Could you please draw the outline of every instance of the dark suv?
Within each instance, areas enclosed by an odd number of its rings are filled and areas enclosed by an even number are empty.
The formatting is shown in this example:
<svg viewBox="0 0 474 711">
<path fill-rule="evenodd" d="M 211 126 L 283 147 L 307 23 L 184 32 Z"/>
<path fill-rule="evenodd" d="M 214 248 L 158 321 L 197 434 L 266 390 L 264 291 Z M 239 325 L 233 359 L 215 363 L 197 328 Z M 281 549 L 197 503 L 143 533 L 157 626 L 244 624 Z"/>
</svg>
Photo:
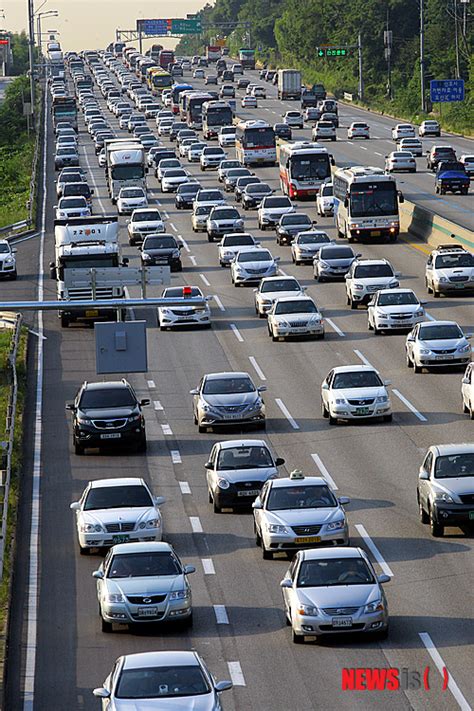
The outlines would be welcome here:
<svg viewBox="0 0 474 711">
<path fill-rule="evenodd" d="M 145 451 L 147 444 L 144 419 L 141 407 L 150 404 L 149 398 L 139 401 L 133 389 L 126 380 L 90 383 L 84 382 L 79 390 L 73 403 L 66 404 L 66 409 L 73 411 L 73 442 L 75 453 L 79 455 L 83 454 L 86 448 L 104 447 L 108 445 L 135 445 L 138 451 Z"/>
<path fill-rule="evenodd" d="M 431 149 L 427 151 L 427 167 L 429 170 L 436 171 L 437 167 L 440 162 L 451 161 L 457 161 L 455 150 L 451 146 L 446 146 L 434 145 Z"/>
</svg>

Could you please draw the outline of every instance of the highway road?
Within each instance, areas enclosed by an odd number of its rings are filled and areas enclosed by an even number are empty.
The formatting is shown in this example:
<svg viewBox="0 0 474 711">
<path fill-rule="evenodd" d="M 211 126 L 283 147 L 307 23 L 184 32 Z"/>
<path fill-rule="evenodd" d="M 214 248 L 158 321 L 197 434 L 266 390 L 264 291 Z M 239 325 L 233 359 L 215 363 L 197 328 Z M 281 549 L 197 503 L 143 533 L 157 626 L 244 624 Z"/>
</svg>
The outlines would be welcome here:
<svg viewBox="0 0 474 711">
<path fill-rule="evenodd" d="M 159 332 L 153 309 L 135 310 L 148 323 L 149 373 L 129 376 L 139 395 L 153 400 L 146 412 L 149 447 L 146 455 L 72 454 L 70 419 L 64 409 L 84 379 L 95 381 L 94 331 L 77 326 L 63 331 L 55 314 L 26 320 L 45 340 L 32 336 L 25 440 L 26 454 L 13 595 L 6 708 L 41 711 L 100 708 L 90 691 L 101 685 L 119 654 L 158 649 L 196 648 L 219 679 L 232 677 L 235 687 L 222 698 L 226 711 L 311 711 L 315 709 L 466 710 L 474 706 L 472 592 L 474 565 L 472 532 L 448 528 L 443 539 L 434 539 L 418 519 L 416 481 L 424 450 L 433 443 L 472 441 L 473 423 L 462 413 L 459 371 L 416 375 L 405 367 L 404 335 L 373 336 L 367 329 L 366 310 L 348 310 L 342 283 L 314 283 L 310 267 L 292 265 L 288 248 L 276 246 L 273 233 L 258 231 L 255 212 L 247 213 L 246 228 L 281 258 L 281 270 L 298 278 L 325 313 L 327 337 L 324 341 L 271 342 L 264 322 L 255 316 L 252 289 L 232 287 L 228 271 L 218 266 L 216 244 L 209 244 L 206 235 L 192 233 L 189 212 L 175 210 L 173 196 L 160 194 L 156 179 L 149 175 L 150 199 L 161 207 L 169 230 L 185 241 L 183 273 L 173 274 L 173 284 L 197 284 L 213 298 L 213 331 Z M 265 562 L 254 542 L 251 514 L 214 514 L 206 496 L 204 465 L 214 441 L 241 436 L 239 432 L 198 434 L 192 420 L 190 389 L 196 386 L 203 373 L 224 370 L 247 370 L 258 384 L 266 384 L 267 430 L 265 437 L 275 452 L 286 460 L 286 472 L 298 467 L 309 473 L 324 473 L 338 493 L 352 498 L 348 510 L 352 544 L 365 547 L 379 572 L 389 572 L 392 578 L 386 589 L 392 621 L 389 638 L 381 643 L 349 636 L 294 646 L 283 615 L 280 584 L 289 564 L 284 557 Z M 191 579 L 196 617 L 192 632 L 167 629 L 102 634 L 91 573 L 100 565 L 100 556 L 79 556 L 70 502 L 77 499 L 89 479 L 124 475 L 144 476 L 157 494 L 167 497 L 163 510 L 165 535 L 183 560 L 198 569 Z M 392 381 L 393 423 L 329 426 L 320 413 L 320 383 L 333 366 L 369 362 Z M 55 283 L 48 278 L 54 246 L 52 205 L 56 204 L 52 158 L 53 134 L 48 122 L 44 232 L 18 244 L 18 282 L 0 285 L 2 299 L 33 299 L 44 289 L 45 299 L 55 299 Z M 342 692 L 340 675 L 344 667 L 399 668 L 423 674 L 428 666 L 430 689 Z M 401 283 L 425 299 L 424 270 L 428 249 L 419 243 L 361 244 L 363 257 L 387 257 L 402 276 Z M 113 212 L 92 143 L 80 118 L 81 161 L 95 187 L 94 213 Z M 456 319 L 466 331 L 474 331 L 473 297 L 430 299 L 426 310 L 435 318 Z M 332 147 L 338 164 L 344 157 L 363 162 L 362 146 L 339 141 Z M 405 195 L 427 190 L 432 177 L 420 174 L 406 179 Z M 139 265 L 137 249 L 128 246 L 125 222 L 121 217 L 120 242 L 132 265 Z M 216 175 L 188 166 L 204 187 L 217 185 Z M 260 168 L 256 173 L 278 187 L 277 168 Z M 442 691 L 441 666 L 449 669 L 450 689 Z M 317 218 L 320 226 L 336 237 L 331 219 Z M 271 99 L 261 104 L 271 112 L 281 113 L 281 105 Z M 225 605 L 227 622 L 216 616 L 215 605 Z M 356 109 L 341 109 L 344 119 L 361 116 Z M 377 117 L 381 135 L 386 135 L 387 120 Z M 465 206 L 465 199 L 448 197 L 449 204 Z M 380 135 L 381 152 L 387 152 L 389 141 Z M 317 219 L 312 202 L 301 206 Z"/>
</svg>

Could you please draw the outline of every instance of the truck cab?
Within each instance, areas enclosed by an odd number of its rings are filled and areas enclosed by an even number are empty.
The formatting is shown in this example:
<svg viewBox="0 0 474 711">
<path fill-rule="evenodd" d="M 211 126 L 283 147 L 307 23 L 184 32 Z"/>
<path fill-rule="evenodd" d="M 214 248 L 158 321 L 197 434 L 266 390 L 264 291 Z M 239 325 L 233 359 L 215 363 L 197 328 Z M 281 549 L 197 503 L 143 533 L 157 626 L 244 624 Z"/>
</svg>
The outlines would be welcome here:
<svg viewBox="0 0 474 711">
<path fill-rule="evenodd" d="M 459 161 L 440 161 L 437 166 L 435 178 L 435 193 L 443 195 L 448 192 L 455 193 L 459 192 L 460 194 L 467 195 L 469 190 L 470 180 L 469 176 L 466 171 L 464 164 Z"/>
</svg>

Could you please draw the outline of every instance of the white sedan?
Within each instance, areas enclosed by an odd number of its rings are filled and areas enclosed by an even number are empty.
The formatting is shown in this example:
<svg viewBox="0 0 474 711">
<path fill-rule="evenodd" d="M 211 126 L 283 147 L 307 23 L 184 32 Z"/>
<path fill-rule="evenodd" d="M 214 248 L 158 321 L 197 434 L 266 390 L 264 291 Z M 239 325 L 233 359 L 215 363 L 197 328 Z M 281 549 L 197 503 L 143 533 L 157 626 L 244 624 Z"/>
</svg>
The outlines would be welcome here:
<svg viewBox="0 0 474 711">
<path fill-rule="evenodd" d="M 474 420 L 474 367 L 471 362 L 467 367 L 462 380 L 462 386 L 461 384 L 462 393 L 463 411 L 469 415 L 471 420 Z"/>
<path fill-rule="evenodd" d="M 242 108 L 257 108 L 257 98 L 253 96 L 244 96 L 243 98 L 242 96 L 241 104 Z"/>
<path fill-rule="evenodd" d="M 182 184 L 189 180 L 189 176 L 186 170 L 180 169 L 170 168 L 172 169 L 166 169 L 163 173 L 161 181 L 161 192 L 172 192 L 176 191 L 177 187 Z"/>
<path fill-rule="evenodd" d="M 194 142 L 189 145 L 187 152 L 187 158 L 189 162 L 199 162 L 201 155 L 203 151 L 207 146 L 207 144 L 203 142 Z"/>
<path fill-rule="evenodd" d="M 198 286 L 168 287 L 162 293 L 162 298 L 181 298 L 186 297 L 190 298 L 199 297 L 205 300 L 204 304 L 199 306 L 194 304 L 179 306 L 166 307 L 162 306 L 158 307 L 158 322 L 161 330 L 193 325 L 211 328 L 211 311 L 207 302 L 212 297 L 206 297 Z"/>
<path fill-rule="evenodd" d="M 338 366 L 332 369 L 323 382 L 321 388 L 321 404 L 323 417 L 328 419 L 330 425 L 336 425 L 339 420 L 364 420 L 376 418 L 382 418 L 384 422 L 392 422 L 391 402 L 387 390 L 390 381 L 383 381 L 378 372 L 370 365 L 350 365 L 348 366 Z"/>
<path fill-rule="evenodd" d="M 61 197 L 56 208 L 56 219 L 61 219 L 75 217 L 86 217 L 91 215 L 91 211 L 87 204 L 86 198 L 82 196 L 75 197 Z"/>
<path fill-rule="evenodd" d="M 301 286 L 297 279 L 291 276 L 276 276 L 262 279 L 258 287 L 254 291 L 254 304 L 256 314 L 261 318 L 265 317 L 272 307 L 274 302 L 278 299 L 286 297 L 303 296 L 306 288 Z"/>
<path fill-rule="evenodd" d="M 349 127 L 347 131 L 347 136 L 349 140 L 356 138 L 370 139 L 370 130 L 368 124 L 364 122 L 353 122 Z"/>
<path fill-rule="evenodd" d="M 405 329 L 412 329 L 416 323 L 425 320 L 425 310 L 423 305 L 425 302 L 420 301 L 414 292 L 410 289 L 381 289 L 375 293 L 368 305 L 368 329 L 374 331 L 375 334 L 391 331 L 399 331 Z"/>
<path fill-rule="evenodd" d="M 148 205 L 148 201 L 146 193 L 144 189 L 139 187 L 125 187 L 120 189 L 120 191 L 116 201 L 118 213 L 121 215 L 126 214 L 131 214 L 136 208 L 147 207 Z"/>
<path fill-rule="evenodd" d="M 401 123 L 391 129 L 392 140 L 398 141 L 404 138 L 415 138 L 415 128 L 411 124 Z"/>
<path fill-rule="evenodd" d="M 302 295 L 298 296 L 284 297 L 276 299 L 268 314 L 268 335 L 275 341 L 290 337 L 307 336 L 319 338 L 324 338 L 324 323 L 323 318 L 314 301 L 309 297 Z"/>
<path fill-rule="evenodd" d="M 127 229 L 129 237 L 129 244 L 134 245 L 142 242 L 146 235 L 148 234 L 165 232 L 165 226 L 159 210 L 153 206 L 149 208 L 142 208 L 134 210 L 127 225 Z"/>
</svg>

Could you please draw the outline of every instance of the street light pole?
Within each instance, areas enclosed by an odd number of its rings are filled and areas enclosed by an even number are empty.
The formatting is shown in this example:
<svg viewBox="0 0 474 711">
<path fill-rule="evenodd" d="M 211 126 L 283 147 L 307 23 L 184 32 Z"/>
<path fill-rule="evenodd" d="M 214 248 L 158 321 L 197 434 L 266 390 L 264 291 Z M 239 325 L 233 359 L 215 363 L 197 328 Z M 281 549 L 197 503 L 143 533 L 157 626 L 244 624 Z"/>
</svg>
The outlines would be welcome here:
<svg viewBox="0 0 474 711">
<path fill-rule="evenodd" d="M 426 111 L 425 90 L 425 65 L 424 42 L 424 0 L 419 0 L 419 4 L 420 16 L 419 20 L 420 22 L 419 39 L 420 43 L 420 80 L 421 102 L 421 110 L 423 113 Z"/>
<path fill-rule="evenodd" d="M 35 90 L 34 67 L 34 15 L 33 0 L 28 0 L 28 20 L 29 36 L 28 40 L 29 60 L 30 84 L 30 93 L 31 113 L 33 120 L 33 126 L 34 124 L 35 102 Z"/>
</svg>

